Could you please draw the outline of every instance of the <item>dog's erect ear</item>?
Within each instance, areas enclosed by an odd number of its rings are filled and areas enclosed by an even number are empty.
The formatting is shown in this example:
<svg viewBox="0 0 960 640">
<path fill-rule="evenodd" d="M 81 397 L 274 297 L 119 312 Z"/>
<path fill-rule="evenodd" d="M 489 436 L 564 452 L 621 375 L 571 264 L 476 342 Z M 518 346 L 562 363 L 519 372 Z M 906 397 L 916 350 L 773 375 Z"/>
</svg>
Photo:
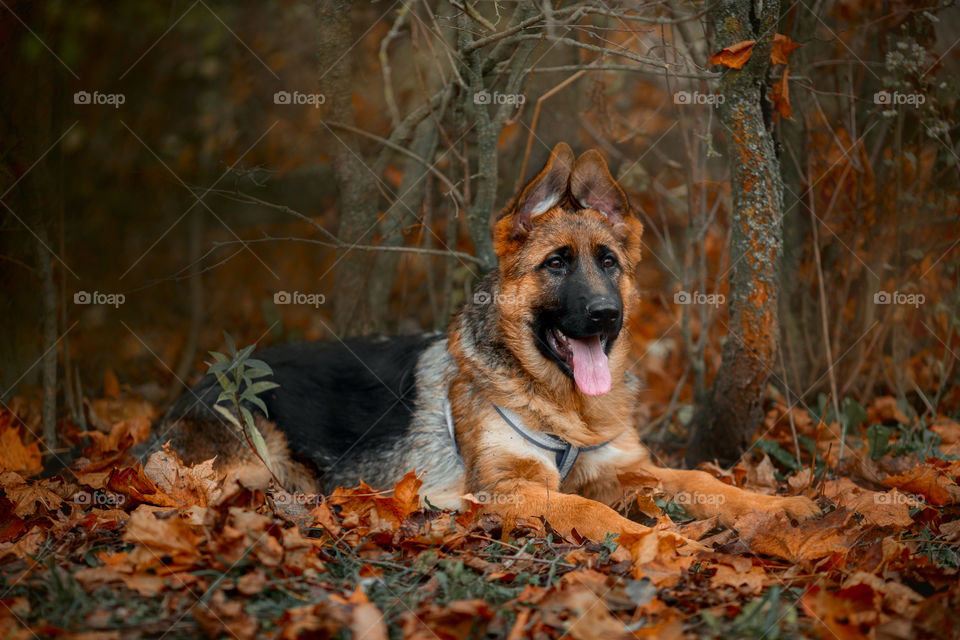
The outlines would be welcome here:
<svg viewBox="0 0 960 640">
<path fill-rule="evenodd" d="M 570 188 L 573 198 L 579 206 L 585 209 L 593 209 L 603 214 L 614 225 L 621 223 L 630 211 L 628 198 L 612 176 L 602 155 L 596 150 L 591 150 L 582 154 L 575 163 L 570 179 Z"/>
<path fill-rule="evenodd" d="M 514 208 L 516 231 L 530 231 L 535 217 L 548 211 L 559 203 L 566 195 L 570 176 L 574 165 L 574 155 L 570 147 L 565 142 L 560 142 L 553 149 L 544 168 L 521 192 Z"/>
</svg>

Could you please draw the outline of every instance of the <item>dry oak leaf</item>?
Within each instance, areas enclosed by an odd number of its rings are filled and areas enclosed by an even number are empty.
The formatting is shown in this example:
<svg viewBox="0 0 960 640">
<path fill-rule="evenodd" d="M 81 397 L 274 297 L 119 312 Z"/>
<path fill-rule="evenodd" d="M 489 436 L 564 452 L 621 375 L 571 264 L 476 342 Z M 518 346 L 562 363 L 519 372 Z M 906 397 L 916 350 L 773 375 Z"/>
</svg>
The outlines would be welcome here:
<svg viewBox="0 0 960 640">
<path fill-rule="evenodd" d="M 150 456 L 144 467 L 144 474 L 156 484 L 157 488 L 178 503 L 203 506 L 215 504 L 222 491 L 222 475 L 215 471 L 213 467 L 215 457 L 190 467 L 185 466 L 176 454 L 165 446 L 162 450 L 157 451 Z"/>
<path fill-rule="evenodd" d="M 904 492 L 922 495 L 931 505 L 940 506 L 960 502 L 960 488 L 954 481 L 934 467 L 924 463 L 901 474 L 888 476 L 883 482 L 885 486 L 899 489 Z"/>
<path fill-rule="evenodd" d="M 747 474 L 745 486 L 751 488 L 776 489 L 779 483 L 776 478 L 775 469 L 768 455 L 765 452 L 761 461 L 754 466 L 751 462 L 746 465 Z"/>
<path fill-rule="evenodd" d="M 10 412 L 4 411 L 0 416 L 0 472 L 9 471 L 15 471 L 25 473 L 29 475 L 41 471 L 43 467 L 40 450 L 40 442 L 36 441 L 28 445 L 24 445 L 18 429 L 12 424 L 14 418 Z"/>
<path fill-rule="evenodd" d="M 724 48 L 720 51 L 712 55 L 709 61 L 710 65 L 719 65 L 740 70 L 750 58 L 756 41 L 752 40 L 745 40 Z"/>
<path fill-rule="evenodd" d="M 63 500 L 54 492 L 45 487 L 42 483 L 27 483 L 19 474 L 12 472 L 0 473 L 0 484 L 9 499 L 17 505 L 13 513 L 20 518 L 33 515 L 36 511 L 39 504 L 51 511 L 58 509 Z"/>
<path fill-rule="evenodd" d="M 788 83 L 789 71 L 789 67 L 787 67 L 779 80 L 774 82 L 772 86 L 772 97 L 777 114 L 784 119 L 790 119 L 792 115 L 792 108 L 789 101 L 789 87 Z"/>
<path fill-rule="evenodd" d="M 698 550 L 704 548 L 696 543 L 687 540 L 678 534 L 657 529 L 651 529 L 642 533 L 621 533 L 617 540 L 618 544 L 630 552 L 633 565 L 632 576 L 636 579 L 648 578 L 658 587 L 671 586 L 677 582 L 684 571 L 692 565 L 695 558 L 691 555 L 681 555 L 677 549 L 684 544 L 695 545 Z"/>
<path fill-rule="evenodd" d="M 171 507 L 178 506 L 177 502 L 158 489 L 151 479 L 146 476 L 139 465 L 135 468 L 113 468 L 106 481 L 105 488 L 125 497 L 125 503 L 128 507 L 145 503 L 161 507 Z M 86 484 L 86 476 L 83 483 Z"/>
<path fill-rule="evenodd" d="M 716 574 L 709 579 L 711 587 L 729 586 L 758 596 L 770 581 L 762 567 L 756 566 L 750 566 L 749 570 L 744 571 L 725 565 L 716 565 Z"/>
<path fill-rule="evenodd" d="M 158 554 L 193 559 L 197 554 L 197 545 L 201 540 L 201 536 L 193 531 L 191 527 L 182 519 L 177 511 L 159 508 L 148 505 L 141 505 L 132 512 L 123 537 L 124 541 L 138 544 Z"/>
<path fill-rule="evenodd" d="M 93 450 L 85 450 L 85 455 L 90 458 L 100 457 L 126 449 L 137 443 L 144 441 L 149 436 L 151 423 L 150 418 L 144 415 L 140 415 L 114 423 L 106 433 L 101 431 L 95 430 L 86 431 L 81 434 L 92 439 Z"/>
<path fill-rule="evenodd" d="M 774 40 L 771 52 L 771 64 L 788 64 L 788 57 L 792 51 L 801 46 L 801 44 L 795 42 L 787 35 L 778 33 L 774 35 Z"/>
<path fill-rule="evenodd" d="M 786 514 L 779 512 L 773 514 L 751 513 L 738 519 L 734 526 L 754 553 L 775 556 L 793 563 L 815 560 L 837 553 L 842 553 L 848 550 L 854 538 L 848 527 L 853 512 L 842 507 L 820 519 L 809 519 L 802 522 L 797 526 L 793 526 Z"/>
<path fill-rule="evenodd" d="M 385 495 L 388 492 L 376 491 L 361 481 L 358 487 L 350 489 L 337 488 L 330 497 L 330 503 L 341 507 L 340 516 L 344 526 L 349 528 L 362 525 L 370 528 L 371 532 L 391 532 L 398 529 L 406 517 L 419 508 L 418 490 L 422 484 L 414 472 L 409 472 L 396 484 L 392 496 Z"/>
<path fill-rule="evenodd" d="M 907 527 L 914 522 L 909 514 L 910 508 L 922 504 L 914 499 L 894 489 L 885 493 L 866 490 L 858 486 L 848 478 L 842 477 L 827 482 L 824 487 L 825 495 L 838 504 L 858 512 L 863 515 L 868 523 L 881 527 Z"/>
</svg>

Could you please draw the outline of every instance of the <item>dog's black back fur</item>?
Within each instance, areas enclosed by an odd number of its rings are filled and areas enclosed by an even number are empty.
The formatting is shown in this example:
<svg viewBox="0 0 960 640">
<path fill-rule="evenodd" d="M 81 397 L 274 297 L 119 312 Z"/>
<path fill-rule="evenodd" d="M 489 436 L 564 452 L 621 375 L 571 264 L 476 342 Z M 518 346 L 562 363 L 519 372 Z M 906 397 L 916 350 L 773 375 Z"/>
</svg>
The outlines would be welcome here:
<svg viewBox="0 0 960 640">
<path fill-rule="evenodd" d="M 321 473 L 331 464 L 342 458 L 345 465 L 349 463 L 351 447 L 362 438 L 365 450 L 389 449 L 391 444 L 406 434 L 417 399 L 415 368 L 420 354 L 443 336 L 437 335 L 385 338 L 357 338 L 343 341 L 284 343 L 256 352 L 255 357 L 269 364 L 275 373 L 265 379 L 278 383 L 280 387 L 259 395 L 269 410 L 269 418 L 285 433 L 294 457 L 313 463 Z M 222 420 L 211 408 L 221 391 L 214 376 L 207 375 L 171 407 L 165 418 L 165 423 Z"/>
</svg>

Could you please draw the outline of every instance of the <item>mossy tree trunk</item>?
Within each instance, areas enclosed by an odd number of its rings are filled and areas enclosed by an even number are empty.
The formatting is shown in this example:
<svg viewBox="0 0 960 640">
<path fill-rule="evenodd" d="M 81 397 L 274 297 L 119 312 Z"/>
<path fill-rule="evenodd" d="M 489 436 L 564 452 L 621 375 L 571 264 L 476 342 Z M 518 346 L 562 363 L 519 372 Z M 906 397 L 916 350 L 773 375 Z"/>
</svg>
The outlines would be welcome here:
<svg viewBox="0 0 960 640">
<path fill-rule="evenodd" d="M 727 69 L 719 85 L 723 101 L 719 106 L 719 116 L 727 142 L 727 155 L 732 175 L 733 211 L 731 217 L 731 254 L 730 321 L 721 364 L 707 399 L 698 409 L 693 422 L 693 436 L 687 452 L 688 465 L 713 458 L 728 464 L 739 458 L 762 419 L 761 397 L 776 363 L 778 330 L 777 307 L 778 280 L 777 271 L 782 249 L 782 181 L 771 128 L 772 108 L 766 93 L 771 48 L 779 17 L 779 1 L 772 0 L 756 3 L 746 0 L 729 0 L 715 4 L 710 19 L 715 38 L 714 51 L 748 40 L 756 40 L 750 60 L 740 70 Z"/>
</svg>

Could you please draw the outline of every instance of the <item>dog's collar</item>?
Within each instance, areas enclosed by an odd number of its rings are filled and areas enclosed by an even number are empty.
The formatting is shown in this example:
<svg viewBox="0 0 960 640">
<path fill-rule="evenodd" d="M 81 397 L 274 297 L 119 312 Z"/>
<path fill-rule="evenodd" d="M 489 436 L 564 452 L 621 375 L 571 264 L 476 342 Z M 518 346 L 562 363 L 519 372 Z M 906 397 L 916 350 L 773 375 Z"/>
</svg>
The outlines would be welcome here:
<svg viewBox="0 0 960 640">
<path fill-rule="evenodd" d="M 532 430 L 526 427 L 521 419 L 509 409 L 494 404 L 493 407 L 500 416 L 516 433 L 529 442 L 540 448 L 554 453 L 556 466 L 560 476 L 560 482 L 564 481 L 572 470 L 581 452 L 597 450 L 609 444 L 613 439 L 607 441 L 600 444 L 584 447 L 578 447 L 567 441 L 554 435 Z M 445 397 L 444 410 L 446 424 L 455 448 L 459 456 L 459 451 L 449 399 Z"/>
</svg>

